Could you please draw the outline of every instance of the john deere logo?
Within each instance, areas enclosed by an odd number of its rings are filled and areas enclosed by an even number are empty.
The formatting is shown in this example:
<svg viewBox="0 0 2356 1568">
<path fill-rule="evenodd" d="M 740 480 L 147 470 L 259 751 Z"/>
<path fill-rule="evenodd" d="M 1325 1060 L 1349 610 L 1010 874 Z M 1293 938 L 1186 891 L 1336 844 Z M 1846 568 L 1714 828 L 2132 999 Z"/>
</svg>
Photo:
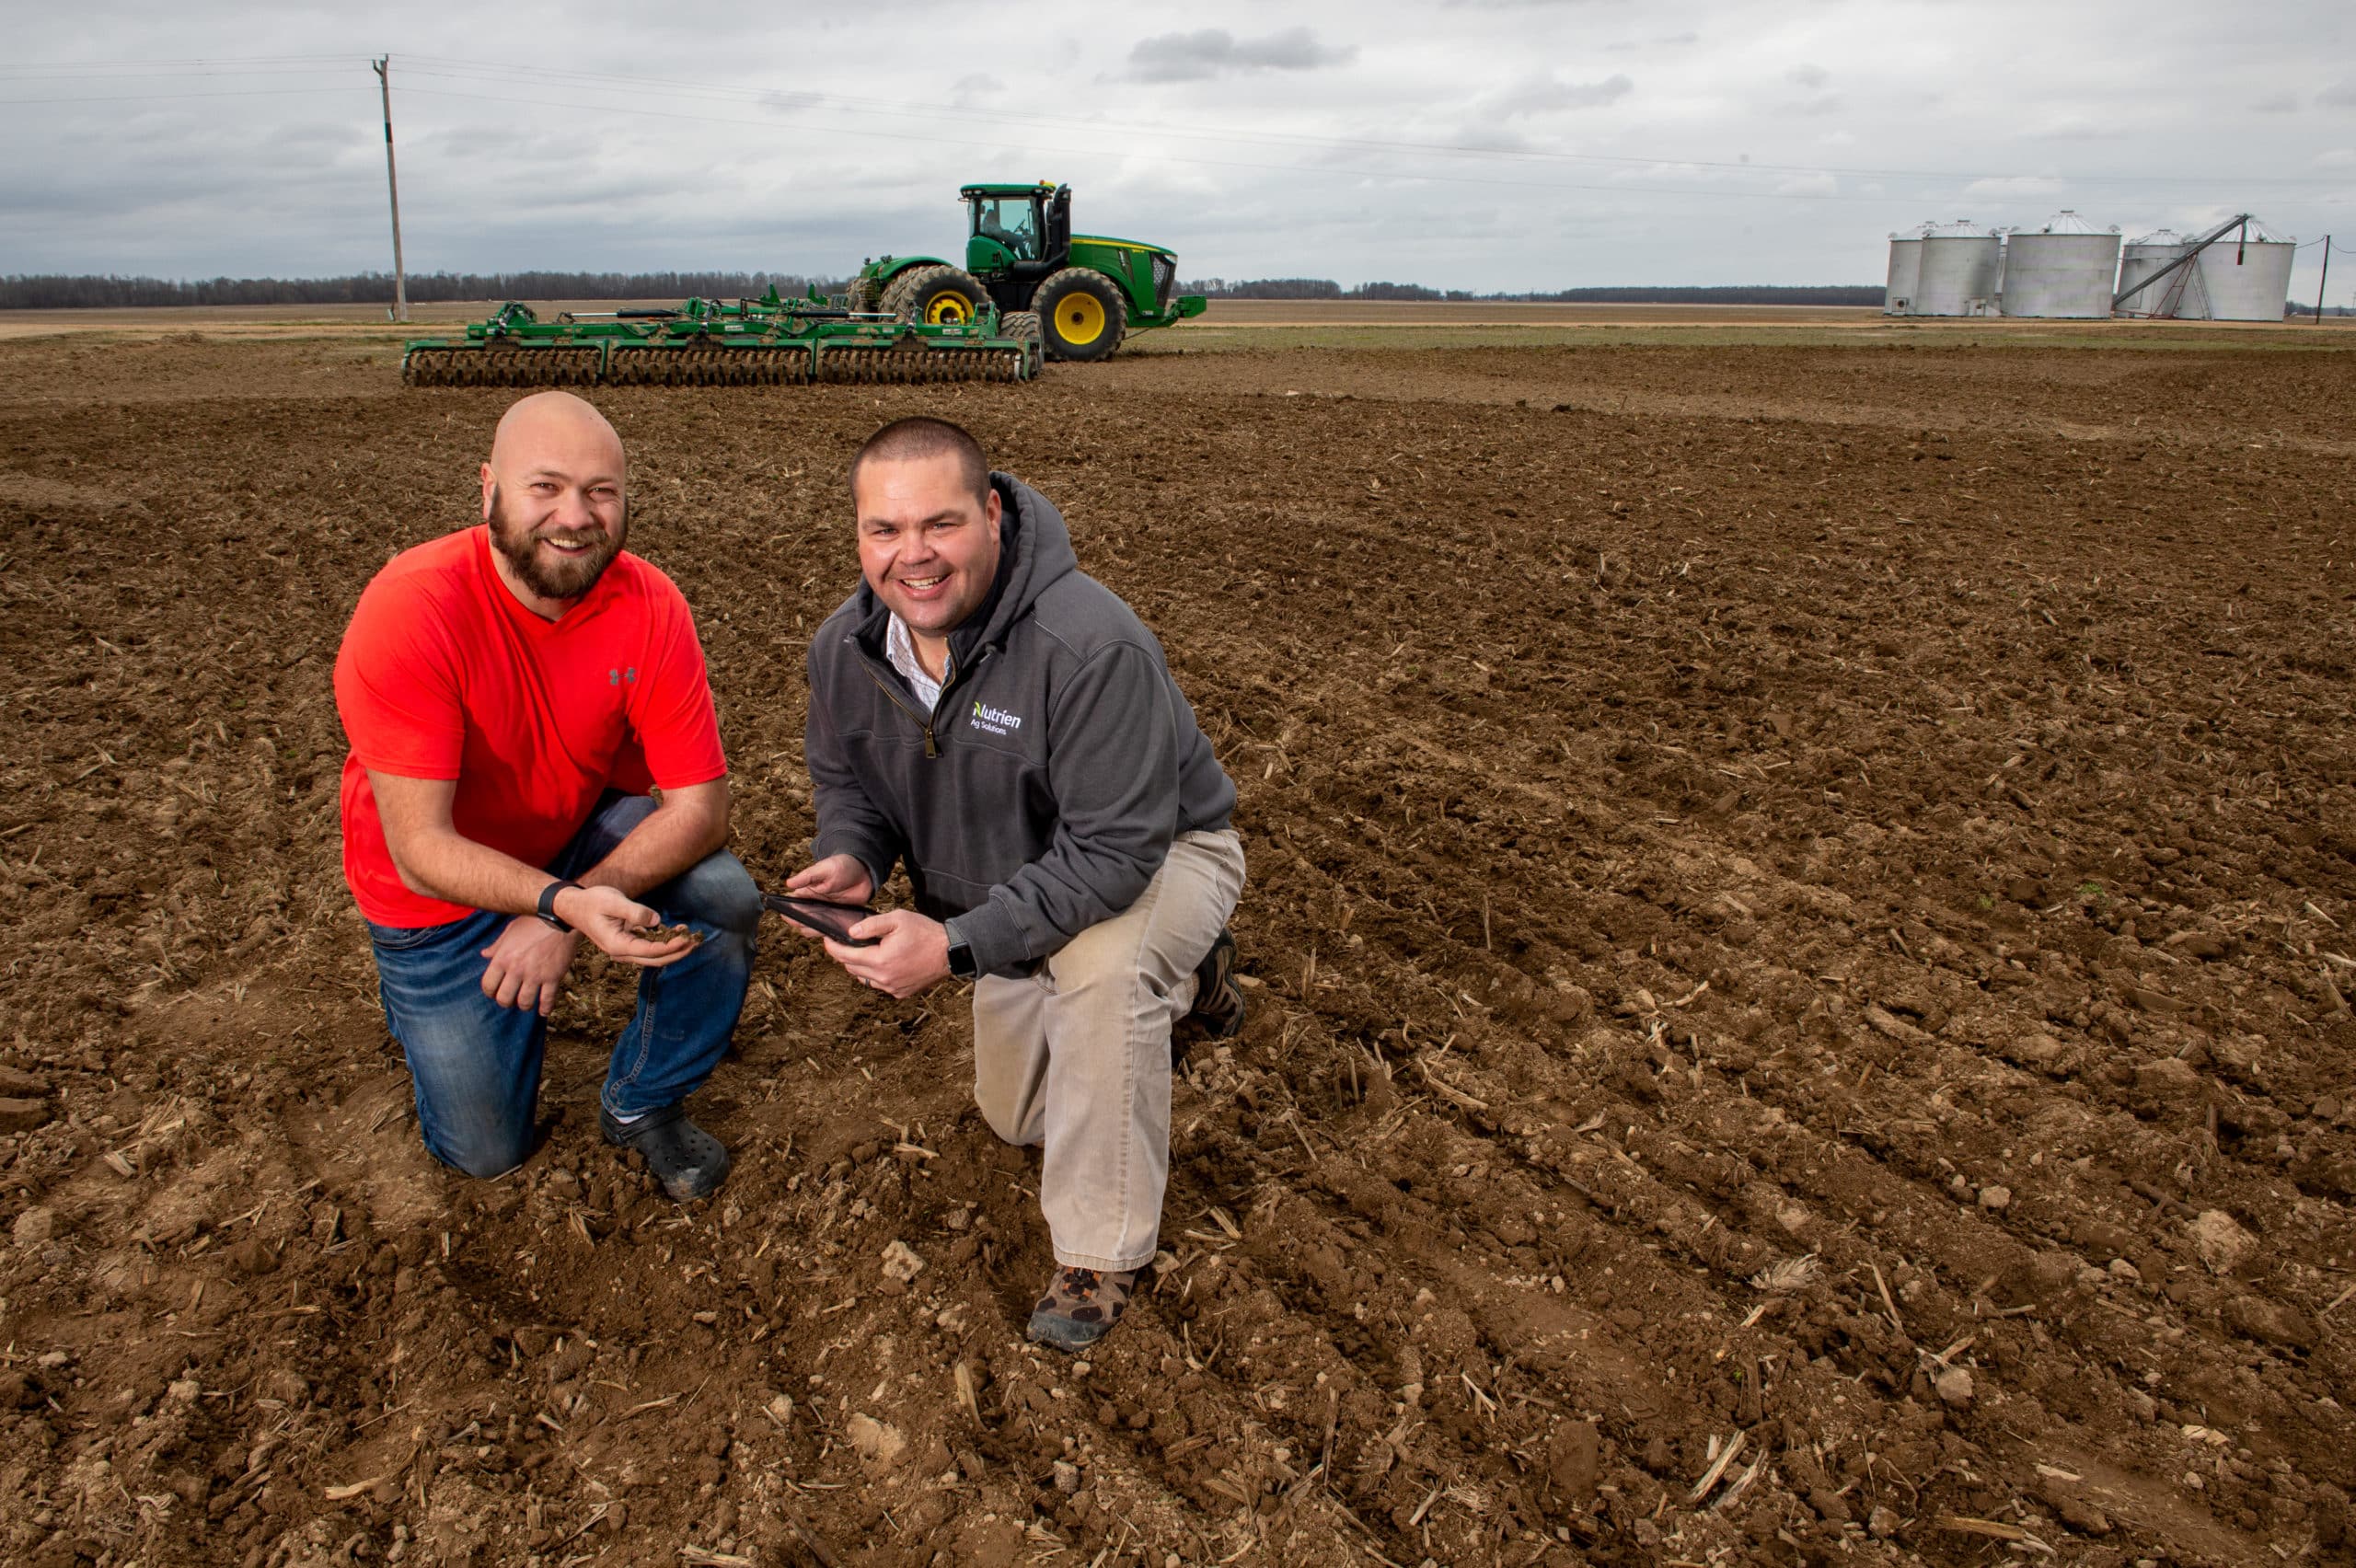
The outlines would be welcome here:
<svg viewBox="0 0 2356 1568">
<path fill-rule="evenodd" d="M 977 701 L 973 704 L 972 718 L 976 727 L 996 735 L 1006 736 L 1020 729 L 1022 721 L 1021 717 Z"/>
</svg>

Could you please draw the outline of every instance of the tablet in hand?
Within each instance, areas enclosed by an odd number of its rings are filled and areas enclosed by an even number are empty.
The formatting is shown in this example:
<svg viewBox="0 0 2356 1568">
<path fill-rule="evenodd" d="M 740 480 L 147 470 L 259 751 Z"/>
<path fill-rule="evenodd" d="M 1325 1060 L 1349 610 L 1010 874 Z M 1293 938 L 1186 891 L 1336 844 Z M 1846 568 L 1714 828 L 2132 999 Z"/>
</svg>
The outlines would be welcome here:
<svg viewBox="0 0 2356 1568">
<path fill-rule="evenodd" d="M 764 906 L 807 930 L 847 946 L 860 947 L 876 945 L 877 939 L 850 936 L 851 928 L 875 913 L 867 906 L 773 894 L 763 894 Z"/>
</svg>

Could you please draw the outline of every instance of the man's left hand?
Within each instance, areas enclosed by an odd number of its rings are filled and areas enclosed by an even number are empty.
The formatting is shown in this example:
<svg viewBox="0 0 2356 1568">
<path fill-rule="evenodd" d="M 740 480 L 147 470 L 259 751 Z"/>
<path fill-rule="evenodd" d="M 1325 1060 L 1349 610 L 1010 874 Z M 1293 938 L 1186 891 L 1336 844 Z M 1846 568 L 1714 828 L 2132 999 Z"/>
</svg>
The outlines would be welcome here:
<svg viewBox="0 0 2356 1568">
<path fill-rule="evenodd" d="M 533 916 L 520 916 L 510 921 L 483 956 L 490 962 L 480 985 L 485 995 L 501 1006 L 535 1010 L 546 1018 L 558 999 L 563 979 L 578 950 L 578 935 L 557 931 Z"/>
<path fill-rule="evenodd" d="M 944 925 L 911 910 L 888 911 L 860 921 L 849 932 L 855 937 L 873 939 L 876 945 L 852 948 L 826 939 L 824 948 L 855 980 L 900 998 L 912 997 L 949 975 L 947 938 Z"/>
</svg>

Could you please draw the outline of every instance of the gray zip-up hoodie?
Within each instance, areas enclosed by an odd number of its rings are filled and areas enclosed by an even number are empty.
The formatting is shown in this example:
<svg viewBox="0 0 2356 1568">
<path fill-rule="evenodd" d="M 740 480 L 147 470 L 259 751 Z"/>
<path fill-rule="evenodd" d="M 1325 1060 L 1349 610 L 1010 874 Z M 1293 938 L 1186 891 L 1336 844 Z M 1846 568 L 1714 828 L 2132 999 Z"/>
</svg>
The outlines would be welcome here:
<svg viewBox="0 0 2356 1568">
<path fill-rule="evenodd" d="M 1126 909 L 1143 892 L 1178 834 L 1227 827 L 1236 794 L 1167 668 L 1160 643 L 1119 597 L 1080 571 L 1064 519 L 1042 494 L 1005 473 L 991 475 L 1002 504 L 999 568 L 991 596 L 951 638 L 950 667 L 937 705 L 928 714 L 884 654 L 889 611 L 864 582 L 819 628 L 809 650 L 810 704 L 804 745 L 818 811 L 814 859 L 849 852 L 881 882 L 905 856 L 919 911 L 953 924 L 982 974 L 1022 974 L 1088 928 Z"/>
</svg>

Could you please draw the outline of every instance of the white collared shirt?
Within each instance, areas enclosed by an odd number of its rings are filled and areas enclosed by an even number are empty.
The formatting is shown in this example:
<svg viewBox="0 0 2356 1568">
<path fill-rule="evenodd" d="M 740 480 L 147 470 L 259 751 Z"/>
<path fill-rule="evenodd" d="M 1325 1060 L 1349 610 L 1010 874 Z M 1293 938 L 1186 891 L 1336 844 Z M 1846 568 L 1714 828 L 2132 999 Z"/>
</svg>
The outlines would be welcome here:
<svg viewBox="0 0 2356 1568">
<path fill-rule="evenodd" d="M 887 656 L 894 668 L 905 678 L 927 716 L 938 706 L 942 684 L 926 672 L 915 647 L 910 630 L 902 618 L 894 613 L 889 618 L 886 644 Z"/>
</svg>

